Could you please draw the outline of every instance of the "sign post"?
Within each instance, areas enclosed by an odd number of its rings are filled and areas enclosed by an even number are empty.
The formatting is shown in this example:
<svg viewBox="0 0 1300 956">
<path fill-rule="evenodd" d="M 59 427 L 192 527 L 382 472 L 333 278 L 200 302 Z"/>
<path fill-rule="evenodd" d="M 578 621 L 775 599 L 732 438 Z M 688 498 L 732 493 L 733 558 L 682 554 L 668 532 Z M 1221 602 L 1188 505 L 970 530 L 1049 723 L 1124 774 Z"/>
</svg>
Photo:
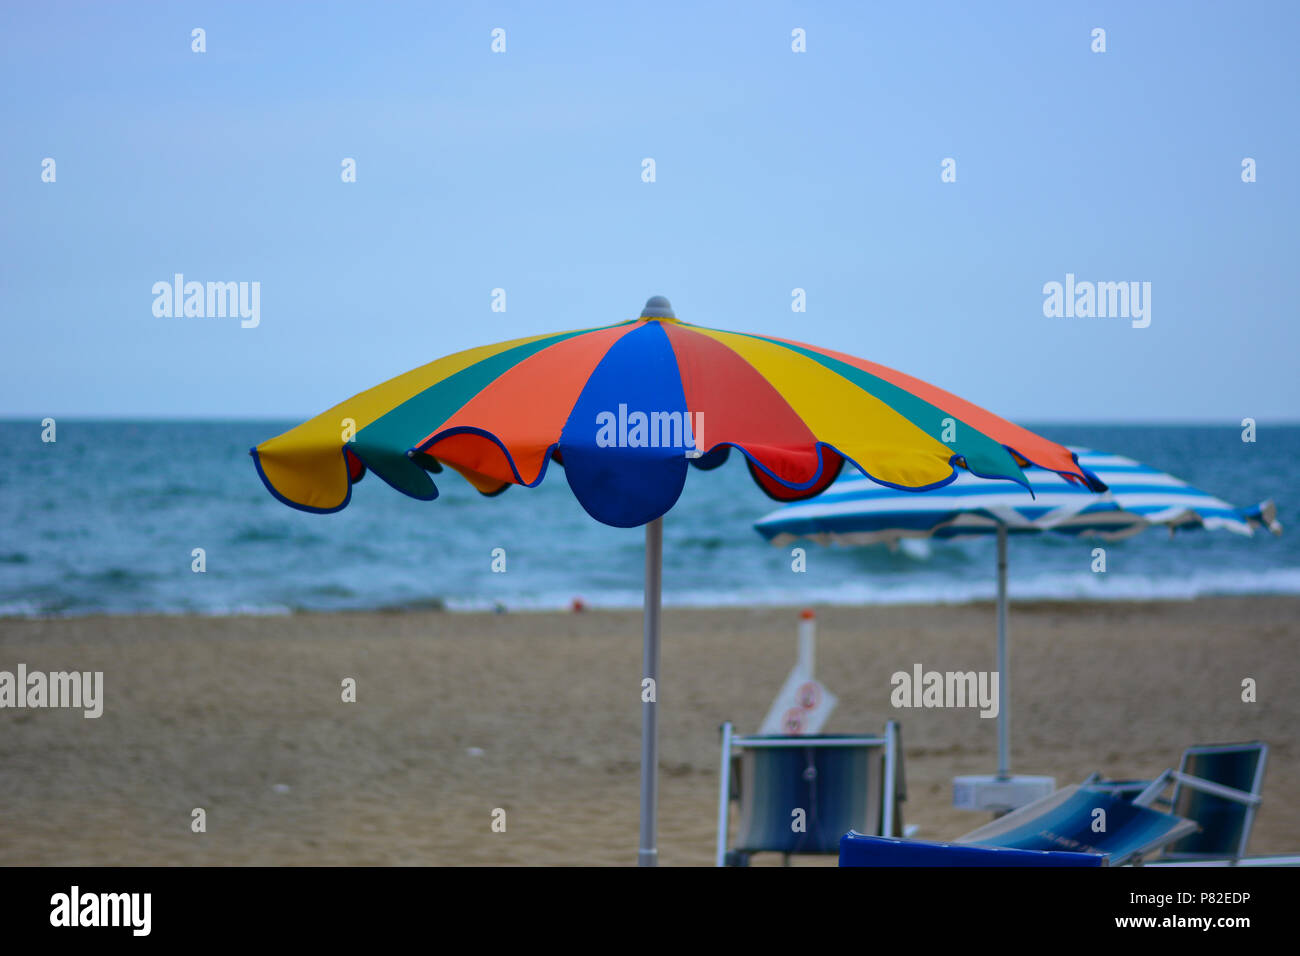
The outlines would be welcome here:
<svg viewBox="0 0 1300 956">
<path fill-rule="evenodd" d="M 815 613 L 811 610 L 805 610 L 800 613 L 797 660 L 763 721 L 759 733 L 763 735 L 805 736 L 818 734 L 825 724 L 838 699 L 815 679 Z"/>
</svg>

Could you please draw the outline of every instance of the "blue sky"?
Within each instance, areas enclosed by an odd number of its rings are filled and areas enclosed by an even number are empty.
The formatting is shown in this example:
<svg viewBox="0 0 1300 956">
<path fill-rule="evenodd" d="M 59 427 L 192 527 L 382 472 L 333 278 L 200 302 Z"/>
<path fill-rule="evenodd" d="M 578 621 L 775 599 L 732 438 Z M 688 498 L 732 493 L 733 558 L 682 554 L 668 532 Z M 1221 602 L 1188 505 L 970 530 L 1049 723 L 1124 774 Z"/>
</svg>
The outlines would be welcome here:
<svg viewBox="0 0 1300 956">
<path fill-rule="evenodd" d="M 1010 418 L 1029 421 L 1299 420 L 1297 272 L 1297 36 L 1300 4 L 932 4 L 798 3 L 75 4 L 9 2 L 0 9 L 0 78 L 3 82 L 0 416 L 307 417 L 376 382 L 449 352 L 500 339 L 632 318 L 650 294 L 667 294 L 685 321 L 797 338 L 860 355 L 929 380 Z M 1151 326 L 1140 330 L 1123 318 L 1045 318 L 1042 287 L 1070 273 L 1082 280 L 1151 282 Z M 260 282 L 260 321 L 155 317 L 152 286 L 180 272 L 189 280 Z M 1258 182 L 1241 182 L 1242 158 L 1256 159 Z M 941 160 L 956 159 L 957 182 L 940 182 Z M 357 160 L 357 183 L 340 181 L 344 157 Z M 492 289 L 506 289 L 507 312 L 490 311 Z M 806 289 L 807 313 L 791 312 L 793 288 Z M 205 29 L 207 53 L 191 52 L 192 28 Z M 807 53 L 791 52 L 793 28 L 806 30 Z M 506 53 L 491 52 L 491 30 L 506 30 Z M 1093 28 L 1106 29 L 1106 53 L 1091 52 Z M 56 182 L 41 182 L 43 158 L 56 160 Z M 644 157 L 656 160 L 656 182 L 641 181 Z"/>
</svg>

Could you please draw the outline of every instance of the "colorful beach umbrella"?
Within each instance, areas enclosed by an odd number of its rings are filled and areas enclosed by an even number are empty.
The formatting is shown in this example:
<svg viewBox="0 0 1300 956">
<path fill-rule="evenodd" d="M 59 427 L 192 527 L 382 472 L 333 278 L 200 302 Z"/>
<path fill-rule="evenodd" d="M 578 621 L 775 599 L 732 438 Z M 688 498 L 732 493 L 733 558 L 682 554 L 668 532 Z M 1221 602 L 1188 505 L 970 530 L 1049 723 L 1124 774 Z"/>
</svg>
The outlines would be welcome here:
<svg viewBox="0 0 1300 956">
<path fill-rule="evenodd" d="M 1281 531 L 1273 501 L 1239 509 L 1175 477 L 1125 457 L 1081 448 L 1070 448 L 1080 467 L 1109 488 L 1101 495 L 1041 468 L 1029 467 L 1025 471 L 1033 486 L 1033 496 L 1020 487 L 962 474 L 942 489 L 919 495 L 886 488 L 859 475 L 844 475 L 816 500 L 787 505 L 756 521 L 755 529 L 773 544 L 782 547 L 802 538 L 824 544 L 861 545 L 884 542 L 892 544 L 904 538 L 950 539 L 997 535 L 997 624 L 999 687 L 999 777 L 1009 776 L 1010 677 L 1008 672 L 1006 567 L 1008 535 L 1050 532 L 1115 540 L 1133 535 L 1153 526 L 1223 530 L 1249 536 L 1262 526 L 1276 534 Z"/>
<path fill-rule="evenodd" d="M 679 498 L 689 467 L 715 468 L 736 448 L 759 487 L 779 502 L 810 498 L 830 486 L 846 462 L 890 487 L 920 490 L 944 487 L 964 472 L 1030 485 L 1024 470 L 1032 465 L 1097 490 L 1105 487 L 1064 448 L 915 378 L 849 355 L 773 337 L 717 330 L 679 322 L 666 299 L 655 296 L 637 319 L 606 326 L 529 337 L 452 354 L 387 381 L 252 449 L 257 471 L 272 494 L 291 507 L 313 512 L 334 512 L 348 505 L 352 485 L 369 472 L 406 495 L 430 501 L 439 495 L 431 475 L 450 467 L 486 496 L 498 494 L 512 485 L 537 486 L 555 461 L 581 505 L 594 519 L 614 527 L 646 527 L 640 864 L 656 863 L 657 712 L 663 516 Z"/>
</svg>

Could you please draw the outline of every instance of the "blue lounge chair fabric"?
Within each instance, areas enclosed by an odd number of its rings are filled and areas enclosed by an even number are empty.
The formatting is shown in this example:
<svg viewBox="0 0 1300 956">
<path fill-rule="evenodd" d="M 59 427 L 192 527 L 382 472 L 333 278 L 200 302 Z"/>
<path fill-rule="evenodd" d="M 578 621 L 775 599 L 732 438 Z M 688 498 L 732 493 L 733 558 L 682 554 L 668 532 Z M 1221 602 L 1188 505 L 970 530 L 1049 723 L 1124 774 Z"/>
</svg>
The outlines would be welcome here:
<svg viewBox="0 0 1300 956">
<path fill-rule="evenodd" d="M 1245 855 L 1256 812 L 1260 802 L 1268 748 L 1264 742 L 1200 745 L 1186 748 L 1178 771 L 1166 771 L 1153 781 L 1123 781 L 1103 780 L 1094 774 L 1086 783 L 1133 800 L 1140 805 L 1163 805 L 1177 815 L 1196 822 L 1201 830 L 1165 846 L 1161 859 L 1173 860 L 1239 859 Z M 1160 795 L 1172 784 L 1173 794 L 1166 800 Z"/>
<path fill-rule="evenodd" d="M 1198 824 L 1178 816 L 1142 806 L 1102 787 L 1075 785 L 1063 789 L 1001 817 L 957 839 L 955 843 L 1041 850 L 1053 850 L 1105 854 L 1110 865 L 1123 865 L 1195 831 Z"/>
<path fill-rule="evenodd" d="M 1267 748 L 1262 742 L 1248 744 L 1189 748 L 1184 754 L 1180 770 L 1184 778 L 1176 781 L 1172 801 L 1174 814 L 1199 822 L 1201 830 L 1170 845 L 1163 854 L 1170 858 L 1244 857 L 1258 801 L 1250 803 L 1206 792 L 1186 783 L 1186 777 L 1209 781 L 1258 797 L 1261 792 Z"/>
<path fill-rule="evenodd" d="M 1103 779 L 1099 773 L 1095 773 L 1083 781 L 1084 786 L 1092 786 L 1121 796 L 1132 801 L 1150 787 L 1152 781 L 1148 779 L 1115 780 Z"/>
<path fill-rule="evenodd" d="M 839 865 L 843 867 L 1005 867 L 1009 866 L 1096 867 L 1108 865 L 1105 854 L 1008 848 L 879 837 L 850 831 L 841 838 Z"/>
<path fill-rule="evenodd" d="M 760 852 L 791 854 L 838 854 L 840 837 L 848 830 L 896 835 L 902 831 L 900 804 L 905 799 L 899 726 L 891 720 L 882 735 L 732 735 L 730 724 L 723 724 L 723 748 L 720 785 L 717 863 L 747 865 L 750 855 Z M 728 842 L 729 803 L 739 801 L 739 827 L 734 845 Z"/>
<path fill-rule="evenodd" d="M 1095 774 L 1082 785 L 1065 788 L 948 843 L 880 838 L 851 832 L 841 841 L 840 863 L 844 866 L 989 866 L 1086 865 L 1089 858 L 1111 865 L 1139 862 L 1147 855 L 1160 850 L 1159 861 L 1216 861 L 1228 864 L 1242 860 L 1260 798 L 1268 747 L 1256 740 L 1250 743 L 1194 746 L 1185 751 L 1178 771 L 1167 770 L 1153 781 L 1104 780 Z M 1151 807 L 1158 802 L 1173 810 L 1169 814 Z M 1160 795 L 1172 785 L 1173 793 L 1167 801 Z M 1103 831 L 1093 824 L 1104 819 Z"/>
<path fill-rule="evenodd" d="M 880 765 L 882 754 L 879 747 L 856 746 L 852 747 L 778 747 L 747 748 L 741 751 L 741 793 L 745 795 L 740 813 L 740 831 L 733 849 L 743 852 L 777 852 L 795 854 L 821 854 L 838 852 L 840 836 L 853 825 L 878 819 L 880 810 Z M 803 828 L 792 827 L 794 809 L 804 811 Z M 821 735 L 821 739 L 834 739 L 829 735 Z"/>
</svg>

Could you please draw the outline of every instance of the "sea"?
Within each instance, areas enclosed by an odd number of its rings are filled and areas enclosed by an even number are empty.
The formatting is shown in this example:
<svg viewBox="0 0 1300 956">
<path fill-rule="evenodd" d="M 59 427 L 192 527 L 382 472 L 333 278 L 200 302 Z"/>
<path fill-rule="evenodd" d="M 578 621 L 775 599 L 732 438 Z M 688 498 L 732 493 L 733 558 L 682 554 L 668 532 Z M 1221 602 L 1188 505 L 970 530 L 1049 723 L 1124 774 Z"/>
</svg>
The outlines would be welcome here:
<svg viewBox="0 0 1300 956">
<path fill-rule="evenodd" d="M 274 615 L 303 611 L 440 609 L 460 611 L 592 608 L 637 608 L 643 603 L 644 539 L 642 529 L 616 529 L 596 523 L 577 504 L 559 468 L 550 468 L 543 485 L 485 499 L 449 470 L 433 477 L 441 494 L 435 501 L 413 501 L 369 475 L 355 486 L 350 506 L 329 516 L 297 512 L 271 497 L 258 477 L 247 450 L 294 424 L 263 421 L 59 421 L 54 442 L 43 441 L 40 420 L 0 422 L 0 616 L 38 617 L 101 614 Z M 691 469 L 682 498 L 665 519 L 663 590 L 667 606 L 776 606 L 830 604 L 956 603 L 989 600 L 996 593 L 992 539 L 845 548 L 806 544 L 802 571 L 791 547 L 773 548 L 754 531 L 753 522 L 777 507 L 753 484 L 739 455 L 710 473 Z M 1013 538 L 1010 544 L 1009 592 L 1013 600 L 1179 600 L 1205 595 L 1300 594 L 1300 526 L 1248 538 L 1225 532 L 1149 530 L 1128 540 L 1104 543 L 1049 534 Z M 1272 497 L 1284 526 L 1298 512 L 1288 477 L 1300 461 L 1300 426 L 1261 426 L 1250 443 L 1236 425 L 1029 425 L 1055 441 L 1131 456 L 1242 507 Z M 1101 544 L 1107 551 L 1106 573 L 1093 572 L 1092 551 Z"/>
</svg>

